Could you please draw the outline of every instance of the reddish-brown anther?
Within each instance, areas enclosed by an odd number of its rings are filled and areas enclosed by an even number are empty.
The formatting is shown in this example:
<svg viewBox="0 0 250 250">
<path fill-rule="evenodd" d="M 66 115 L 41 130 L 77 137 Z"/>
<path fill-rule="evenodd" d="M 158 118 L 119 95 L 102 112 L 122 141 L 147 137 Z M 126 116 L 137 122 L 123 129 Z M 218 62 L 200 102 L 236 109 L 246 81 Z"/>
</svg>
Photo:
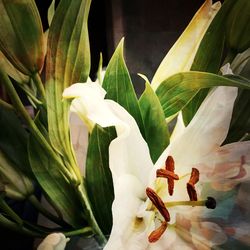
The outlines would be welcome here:
<svg viewBox="0 0 250 250">
<path fill-rule="evenodd" d="M 152 232 L 151 233 L 148 237 L 148 241 L 151 243 L 158 241 L 167 228 L 167 222 L 163 221 L 165 222 L 162 222 L 161 226 Z"/>
<path fill-rule="evenodd" d="M 165 162 L 165 166 L 166 170 L 168 170 L 172 172 L 174 172 L 175 168 L 175 165 L 174 160 L 172 156 L 168 156 Z"/>
<path fill-rule="evenodd" d="M 197 193 L 195 189 L 195 185 L 199 180 L 199 170 L 195 168 L 192 168 L 192 170 L 190 178 L 188 183 L 187 184 L 187 191 L 191 202 L 192 201 L 197 201 Z"/>
<path fill-rule="evenodd" d="M 170 221 L 170 215 L 162 200 L 157 194 L 154 190 L 148 187 L 147 186 L 146 193 L 147 195 L 153 204 L 157 209 L 163 217 L 167 223 L 168 222 Z"/>
<path fill-rule="evenodd" d="M 179 180 L 179 176 L 174 173 L 169 171 L 165 169 L 158 169 L 156 173 L 157 175 L 157 177 L 170 178 L 170 179 Z"/>
<path fill-rule="evenodd" d="M 170 172 L 174 174 L 175 165 L 174 160 L 172 156 L 168 156 L 165 162 L 165 169 Z M 174 182 L 175 178 L 171 177 L 167 177 L 168 179 L 168 191 L 170 196 L 172 196 L 174 191 Z M 178 178 L 179 180 L 179 177 Z"/>
</svg>

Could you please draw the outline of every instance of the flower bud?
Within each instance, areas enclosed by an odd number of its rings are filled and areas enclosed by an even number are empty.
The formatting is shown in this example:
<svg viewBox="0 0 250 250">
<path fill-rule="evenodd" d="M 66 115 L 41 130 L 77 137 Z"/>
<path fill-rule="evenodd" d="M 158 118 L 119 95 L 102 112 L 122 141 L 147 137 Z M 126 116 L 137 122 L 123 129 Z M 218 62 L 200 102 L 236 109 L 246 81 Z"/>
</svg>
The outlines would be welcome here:
<svg viewBox="0 0 250 250">
<path fill-rule="evenodd" d="M 43 66 L 45 53 L 45 48 L 42 24 L 41 21 L 38 10 L 36 6 L 35 1 L 31 0 L 14 1 L 12 0 L 2 0 L 0 3 L 0 49 L 10 62 L 21 72 L 26 75 L 30 75 L 37 72 L 40 72 Z"/>
</svg>

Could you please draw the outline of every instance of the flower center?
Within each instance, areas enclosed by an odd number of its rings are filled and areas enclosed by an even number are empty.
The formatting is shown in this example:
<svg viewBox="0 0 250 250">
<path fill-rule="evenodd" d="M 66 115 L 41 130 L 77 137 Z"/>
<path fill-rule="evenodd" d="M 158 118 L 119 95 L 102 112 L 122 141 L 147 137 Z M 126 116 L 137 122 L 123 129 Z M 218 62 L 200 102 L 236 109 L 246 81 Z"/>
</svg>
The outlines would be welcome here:
<svg viewBox="0 0 250 250">
<path fill-rule="evenodd" d="M 204 206 L 210 209 L 214 209 L 216 206 L 216 202 L 213 197 L 209 197 L 205 200 L 198 200 L 196 191 L 195 186 L 199 180 L 199 170 L 195 168 L 192 168 L 191 175 L 189 180 L 186 185 L 187 192 L 190 200 L 184 201 L 164 202 L 158 194 L 152 188 L 148 187 L 146 189 L 146 193 L 148 197 L 154 206 L 162 216 L 164 220 L 160 220 L 162 224 L 156 229 L 149 234 L 148 239 L 150 243 L 158 241 L 163 234 L 167 228 L 170 220 L 170 214 L 167 208 L 177 206 Z M 178 175 L 174 173 L 175 166 L 174 160 L 172 156 L 168 156 L 165 162 L 165 168 L 159 169 L 156 172 L 156 178 L 166 178 L 168 183 L 168 192 L 171 197 L 174 192 L 174 181 L 178 181 L 180 179 Z"/>
</svg>

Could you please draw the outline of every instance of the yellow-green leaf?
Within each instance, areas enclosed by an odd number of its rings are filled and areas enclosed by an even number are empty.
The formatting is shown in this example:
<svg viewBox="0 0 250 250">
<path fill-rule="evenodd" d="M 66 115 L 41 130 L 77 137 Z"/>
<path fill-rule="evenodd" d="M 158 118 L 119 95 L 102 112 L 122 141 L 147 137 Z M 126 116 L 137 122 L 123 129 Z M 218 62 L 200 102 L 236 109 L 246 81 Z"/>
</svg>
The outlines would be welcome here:
<svg viewBox="0 0 250 250">
<path fill-rule="evenodd" d="M 69 109 L 69 103 L 66 101 L 62 101 L 62 93 L 65 88 L 76 82 L 85 82 L 89 74 L 90 66 L 90 59 L 89 42 L 87 24 L 89 10 L 91 1 L 89 0 L 77 0 L 71 1 L 65 0 L 61 0 L 57 8 L 49 30 L 48 41 L 46 65 L 46 94 L 47 100 L 49 136 L 53 147 L 64 156 L 68 165 L 73 165 L 77 173 L 76 163 L 72 151 L 69 135 L 68 115 Z"/>
<path fill-rule="evenodd" d="M 250 89 L 250 81 L 247 79 L 235 76 L 221 76 L 211 73 L 190 71 L 176 74 L 163 81 L 156 91 L 156 93 L 160 101 L 164 111 L 166 118 L 171 116 L 175 114 L 184 108 L 192 98 L 196 95 L 199 90 L 203 88 L 209 88 L 217 86 L 233 86 L 242 88 L 246 89 Z"/>
</svg>

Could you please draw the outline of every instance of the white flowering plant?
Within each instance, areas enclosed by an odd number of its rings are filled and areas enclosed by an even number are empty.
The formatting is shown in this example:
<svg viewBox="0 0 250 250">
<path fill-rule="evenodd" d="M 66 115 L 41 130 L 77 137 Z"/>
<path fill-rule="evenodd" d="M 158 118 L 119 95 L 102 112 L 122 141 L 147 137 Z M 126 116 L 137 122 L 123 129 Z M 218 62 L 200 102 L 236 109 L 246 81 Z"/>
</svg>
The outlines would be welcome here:
<svg viewBox="0 0 250 250">
<path fill-rule="evenodd" d="M 95 237 L 101 248 L 107 249 L 211 249 L 215 247 L 222 249 L 245 247 L 250 246 L 249 194 L 244 191 L 250 180 L 250 143 L 248 134 L 250 129 L 249 96 L 250 82 L 249 78 L 250 38 L 250 0 L 227 0 L 222 3 L 206 0 L 173 46 L 166 55 L 150 81 L 144 74 L 139 74 L 145 81 L 145 89 L 139 97 L 135 92 L 124 58 L 124 38 L 120 41 L 104 72 L 100 66 L 96 81 L 90 80 L 90 48 L 88 36 L 88 15 L 92 0 L 61 0 L 55 10 L 54 0 L 49 10 L 49 29 L 44 33 L 37 7 L 34 0 L 0 0 L 0 19 L 0 74 L 1 86 L 7 94 L 8 100 L 0 99 L 0 182 L 1 186 L 0 207 L 0 224 L 15 231 L 43 240 L 37 249 L 65 249 L 71 236 Z M 57 226 L 52 227 L 30 222 L 18 215 L 8 203 L 7 199 L 30 202 L 44 216 Z M 27 110 L 22 102 L 17 87 L 26 96 L 35 111 L 33 117 Z M 37 186 L 53 210 L 49 209 L 34 193 Z M 174 124 L 174 129 L 169 129 L 169 123 Z"/>
</svg>

